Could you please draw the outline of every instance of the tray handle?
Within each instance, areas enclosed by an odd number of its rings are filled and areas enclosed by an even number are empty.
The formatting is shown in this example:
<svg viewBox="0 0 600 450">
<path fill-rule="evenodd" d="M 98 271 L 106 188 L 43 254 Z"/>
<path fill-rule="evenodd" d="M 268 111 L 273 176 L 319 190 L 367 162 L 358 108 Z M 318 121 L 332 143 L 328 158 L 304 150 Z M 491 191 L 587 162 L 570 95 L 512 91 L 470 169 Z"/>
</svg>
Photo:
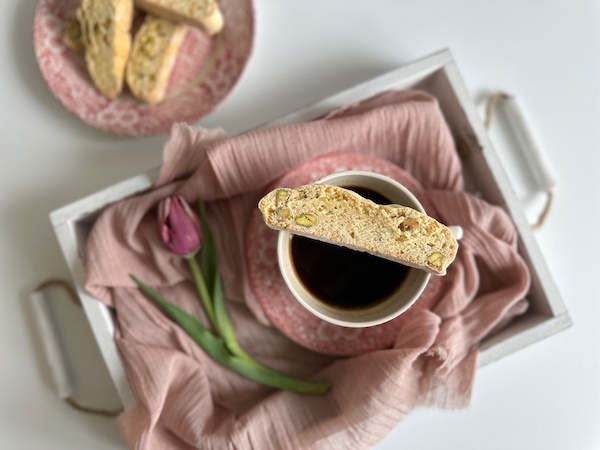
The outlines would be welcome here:
<svg viewBox="0 0 600 450">
<path fill-rule="evenodd" d="M 64 400 L 71 397 L 73 391 L 73 386 L 67 364 L 67 360 L 63 345 L 62 345 L 55 321 L 45 294 L 45 289 L 50 285 L 47 283 L 43 283 L 34 290 L 30 296 L 31 305 L 35 322 L 43 348 L 47 364 L 50 370 L 53 386 L 59 398 Z"/>
<path fill-rule="evenodd" d="M 123 410 L 107 410 L 87 407 L 77 402 L 73 396 L 73 384 L 69 370 L 68 359 L 65 349 L 62 343 L 56 322 L 50 306 L 47 290 L 53 287 L 63 289 L 72 301 L 79 305 L 79 301 L 75 292 L 68 282 L 60 279 L 50 279 L 37 286 L 30 295 L 31 306 L 40 338 L 42 342 L 46 360 L 50 369 L 53 385 L 58 396 L 77 411 L 109 417 L 117 417 Z"/>
<path fill-rule="evenodd" d="M 489 130 L 492 122 L 493 112 L 496 107 L 502 110 L 521 152 L 524 156 L 531 174 L 538 188 L 547 194 L 546 203 L 536 222 L 531 226 L 535 231 L 541 228 L 549 215 L 557 186 L 557 182 L 548 165 L 537 139 L 534 135 L 521 105 L 515 96 L 499 91 L 489 96 L 486 110 L 485 125 Z"/>
</svg>

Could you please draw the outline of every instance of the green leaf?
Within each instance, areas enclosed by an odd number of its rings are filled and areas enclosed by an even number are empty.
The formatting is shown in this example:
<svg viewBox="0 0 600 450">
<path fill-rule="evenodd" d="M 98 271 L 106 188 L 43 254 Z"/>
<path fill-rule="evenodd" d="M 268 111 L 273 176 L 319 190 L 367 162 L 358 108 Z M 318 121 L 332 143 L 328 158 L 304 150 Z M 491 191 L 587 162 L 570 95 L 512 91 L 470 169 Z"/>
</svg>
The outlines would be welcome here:
<svg viewBox="0 0 600 450">
<path fill-rule="evenodd" d="M 147 296 L 156 302 L 171 318 L 176 323 L 202 347 L 212 358 L 225 364 L 230 355 L 222 340 L 212 334 L 208 329 L 192 316 L 166 300 L 156 291 L 133 275 L 130 275 L 132 279 Z"/>
<path fill-rule="evenodd" d="M 213 234 L 209 224 L 204 202 L 200 199 L 199 204 L 200 219 L 202 224 L 204 238 L 201 250 L 201 265 L 207 285 L 208 290 L 211 294 L 214 294 L 214 288 L 218 271 L 217 262 L 217 256 L 216 247 Z"/>
<path fill-rule="evenodd" d="M 327 383 L 312 382 L 298 379 L 282 374 L 251 359 L 247 360 L 231 354 L 222 339 L 214 335 L 195 318 L 186 312 L 165 300 L 158 292 L 132 275 L 131 276 L 134 282 L 153 300 L 212 358 L 231 370 L 255 382 L 271 387 L 299 393 L 316 394 L 323 394 L 329 391 L 331 386 Z"/>
</svg>

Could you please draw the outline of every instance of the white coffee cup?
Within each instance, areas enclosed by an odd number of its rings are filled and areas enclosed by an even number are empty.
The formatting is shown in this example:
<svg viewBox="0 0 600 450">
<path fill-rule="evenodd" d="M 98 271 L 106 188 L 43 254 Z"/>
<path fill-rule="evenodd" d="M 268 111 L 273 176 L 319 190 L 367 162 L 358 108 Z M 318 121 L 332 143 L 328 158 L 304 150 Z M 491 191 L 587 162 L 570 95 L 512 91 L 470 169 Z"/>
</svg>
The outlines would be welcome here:
<svg viewBox="0 0 600 450">
<path fill-rule="evenodd" d="M 403 281 L 399 282 L 398 287 L 389 295 L 368 306 L 356 308 L 346 308 L 333 305 L 319 298 L 309 290 L 301 280 L 296 270 L 292 255 L 292 243 L 293 235 L 286 231 L 280 231 L 278 238 L 278 261 L 281 272 L 286 284 L 299 303 L 316 316 L 328 322 L 341 326 L 358 328 L 379 325 L 395 318 L 410 308 L 417 300 L 427 285 L 431 275 L 423 270 L 412 268 L 408 269 Z M 390 200 L 391 203 L 410 207 L 421 212 L 426 213 L 422 205 L 412 193 L 404 186 L 391 178 L 378 174 L 366 171 L 353 170 L 334 173 L 320 179 L 317 183 L 364 189 L 374 192 Z M 457 240 L 462 236 L 462 230 L 458 227 L 450 227 Z M 313 264 L 319 264 L 318 260 Z"/>
</svg>

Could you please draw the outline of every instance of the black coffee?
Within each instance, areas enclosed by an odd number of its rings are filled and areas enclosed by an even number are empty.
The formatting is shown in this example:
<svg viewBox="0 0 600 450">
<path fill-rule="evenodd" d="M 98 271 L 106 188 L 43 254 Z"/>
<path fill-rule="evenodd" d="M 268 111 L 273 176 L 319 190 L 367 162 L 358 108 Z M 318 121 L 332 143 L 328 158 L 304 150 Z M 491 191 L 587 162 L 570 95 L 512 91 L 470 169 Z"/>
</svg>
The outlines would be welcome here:
<svg viewBox="0 0 600 450">
<path fill-rule="evenodd" d="M 316 297 L 333 306 L 343 308 L 362 308 L 373 305 L 385 299 L 395 291 L 404 280 L 409 270 L 407 266 L 387 260 L 362 252 L 300 236 L 293 236 L 291 243 L 292 258 L 297 275 L 306 288 Z M 390 204 L 390 200 L 373 191 L 362 188 L 346 187 L 379 204 Z"/>
</svg>

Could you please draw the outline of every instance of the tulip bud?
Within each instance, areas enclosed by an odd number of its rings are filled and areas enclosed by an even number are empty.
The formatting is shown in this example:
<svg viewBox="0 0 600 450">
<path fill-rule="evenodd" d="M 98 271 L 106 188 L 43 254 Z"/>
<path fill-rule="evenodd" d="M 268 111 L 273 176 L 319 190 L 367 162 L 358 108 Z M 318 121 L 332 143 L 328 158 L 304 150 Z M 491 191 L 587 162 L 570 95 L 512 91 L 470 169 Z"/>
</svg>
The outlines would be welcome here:
<svg viewBox="0 0 600 450">
<path fill-rule="evenodd" d="M 183 197 L 168 197 L 161 201 L 159 205 L 159 219 L 160 233 L 163 241 L 170 251 L 179 256 L 186 257 L 190 257 L 196 254 L 200 250 L 203 239 L 203 235 L 202 226 L 199 217 L 194 213 L 189 205 Z"/>
</svg>

